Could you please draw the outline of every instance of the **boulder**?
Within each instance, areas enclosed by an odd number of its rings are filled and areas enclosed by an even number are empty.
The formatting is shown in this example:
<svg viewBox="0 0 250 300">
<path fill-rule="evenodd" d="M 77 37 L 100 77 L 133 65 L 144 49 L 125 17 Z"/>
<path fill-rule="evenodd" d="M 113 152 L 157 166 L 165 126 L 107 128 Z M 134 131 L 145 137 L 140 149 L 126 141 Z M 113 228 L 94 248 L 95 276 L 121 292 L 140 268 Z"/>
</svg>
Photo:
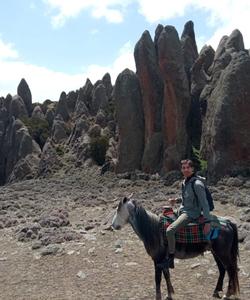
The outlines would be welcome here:
<svg viewBox="0 0 250 300">
<path fill-rule="evenodd" d="M 32 118 L 43 119 L 45 119 L 45 116 L 40 106 L 41 105 L 36 105 L 33 110 L 32 114 Z"/>
<path fill-rule="evenodd" d="M 108 99 L 106 89 L 103 83 L 99 83 L 93 90 L 93 95 L 92 99 L 91 110 L 92 115 L 96 115 L 99 109 L 103 109 L 103 110 L 107 109 L 108 105 Z"/>
<path fill-rule="evenodd" d="M 25 79 L 21 79 L 21 80 L 17 88 L 17 93 L 22 99 L 24 103 L 29 116 L 31 116 L 32 112 L 32 97 L 30 89 Z"/>
<path fill-rule="evenodd" d="M 250 87 L 249 83 L 250 79 L 250 59 L 249 55 L 246 51 L 238 50 L 242 48 L 242 42 L 237 33 L 237 40 L 235 30 L 225 43 L 225 51 L 216 59 L 221 60 L 227 56 L 228 58 L 226 66 L 217 72 L 218 79 L 211 88 L 211 93 L 207 100 L 207 112 L 203 122 L 203 132 L 201 146 L 201 151 L 202 157 L 208 160 L 208 174 L 211 181 L 216 181 L 219 177 L 232 174 L 249 173 L 250 167 L 250 154 L 249 150 L 250 144 L 250 140 L 249 135 L 246 129 L 250 127 L 250 120 L 249 116 L 250 106 Z M 239 46 L 232 42 L 238 41 Z"/>
<path fill-rule="evenodd" d="M 126 69 L 117 77 L 114 89 L 114 98 L 119 135 L 119 140 L 118 161 L 116 171 L 120 173 L 137 169 L 141 169 L 141 163 L 144 147 L 144 124 L 142 100 L 140 85 L 139 80 L 135 73 L 128 69 Z"/>
<path fill-rule="evenodd" d="M 68 137 L 66 127 L 66 125 L 61 115 L 59 113 L 54 120 L 51 133 L 52 138 L 54 142 L 58 143 L 63 141 L 64 140 Z"/>
<path fill-rule="evenodd" d="M 70 117 L 69 114 L 67 106 L 67 97 L 65 92 L 62 92 L 60 96 L 60 98 L 56 108 L 55 115 L 56 116 L 60 114 L 63 120 L 66 122 L 68 121 Z"/>
<path fill-rule="evenodd" d="M 10 104 L 10 114 L 14 116 L 16 120 L 18 118 L 28 117 L 28 113 L 24 102 L 22 98 L 19 96 L 17 95 L 12 97 L 12 100 Z"/>
</svg>

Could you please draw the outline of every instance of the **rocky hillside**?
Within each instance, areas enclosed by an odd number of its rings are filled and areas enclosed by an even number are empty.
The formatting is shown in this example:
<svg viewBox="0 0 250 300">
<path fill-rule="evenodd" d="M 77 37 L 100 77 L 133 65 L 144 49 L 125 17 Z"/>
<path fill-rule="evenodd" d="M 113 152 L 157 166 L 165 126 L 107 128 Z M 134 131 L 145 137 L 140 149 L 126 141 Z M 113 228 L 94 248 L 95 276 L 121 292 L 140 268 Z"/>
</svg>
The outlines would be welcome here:
<svg viewBox="0 0 250 300">
<path fill-rule="evenodd" d="M 111 170 L 117 173 L 128 172 L 131 177 L 136 170 L 140 170 L 146 174 L 158 174 L 176 179 L 180 159 L 188 156 L 195 158 L 198 167 L 207 173 L 209 180 L 215 182 L 226 175 L 246 177 L 250 175 L 250 138 L 249 134 L 250 116 L 250 60 L 249 53 L 244 47 L 243 37 L 238 30 L 234 30 L 231 35 L 223 37 L 216 51 L 206 44 L 198 54 L 193 24 L 191 20 L 185 24 L 181 38 L 173 26 L 158 25 L 153 40 L 148 31 L 144 32 L 135 46 L 134 54 L 136 66 L 136 73 L 127 69 L 121 72 L 112 87 L 110 75 L 106 74 L 94 84 L 88 79 L 84 86 L 75 91 L 62 92 L 59 101 L 46 100 L 42 103 L 32 103 L 32 93 L 24 78 L 17 87 L 17 95 L 9 95 L 0 98 L 0 185 L 21 180 L 48 176 L 52 173 L 72 165 L 77 168 L 87 168 L 95 164 L 103 166 L 102 171 Z"/>
</svg>

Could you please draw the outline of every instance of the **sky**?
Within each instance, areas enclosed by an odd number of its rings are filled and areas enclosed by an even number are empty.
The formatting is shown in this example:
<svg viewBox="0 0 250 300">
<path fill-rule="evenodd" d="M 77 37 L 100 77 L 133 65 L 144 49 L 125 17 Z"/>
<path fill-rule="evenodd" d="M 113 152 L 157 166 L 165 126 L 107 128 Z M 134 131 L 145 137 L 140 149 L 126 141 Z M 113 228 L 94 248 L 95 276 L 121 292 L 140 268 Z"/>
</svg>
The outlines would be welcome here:
<svg viewBox="0 0 250 300">
<path fill-rule="evenodd" d="M 145 30 L 149 31 L 153 40 L 156 28 L 158 24 L 175 26 L 180 36 L 187 21 L 193 20 L 197 44 L 199 50 L 206 44 L 216 49 L 222 36 L 231 34 L 234 29 L 239 29 L 243 35 L 246 50 L 250 48 L 250 0 L 153 0 L 59 0 L 0 0 L 0 96 L 6 97 L 8 93 L 14 96 L 17 92 L 17 87 L 22 78 L 26 80 L 31 90 L 33 102 L 42 102 L 47 99 L 58 101 L 62 91 L 69 92 L 83 87 L 88 77 L 94 83 L 106 73 L 110 73 L 113 85 L 117 77 L 126 67 L 135 71 L 135 65 L 133 53 L 135 45 Z"/>
</svg>

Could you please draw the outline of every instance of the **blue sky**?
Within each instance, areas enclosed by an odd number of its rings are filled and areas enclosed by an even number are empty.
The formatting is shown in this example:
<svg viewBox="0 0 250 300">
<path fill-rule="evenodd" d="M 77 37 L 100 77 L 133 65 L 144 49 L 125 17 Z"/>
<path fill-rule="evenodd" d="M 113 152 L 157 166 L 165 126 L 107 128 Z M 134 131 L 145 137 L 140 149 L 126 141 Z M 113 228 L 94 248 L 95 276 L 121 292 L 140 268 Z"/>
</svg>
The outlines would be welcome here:
<svg viewBox="0 0 250 300">
<path fill-rule="evenodd" d="M 16 94 L 17 86 L 22 78 L 25 78 L 30 87 L 34 102 L 42 102 L 46 99 L 58 100 L 62 91 L 68 92 L 82 87 L 88 77 L 93 83 L 107 72 L 111 74 L 113 84 L 118 74 L 126 67 L 135 70 L 133 54 L 134 47 L 144 30 L 149 30 L 153 39 L 155 29 L 159 23 L 164 25 L 174 25 L 181 36 L 185 22 L 193 20 L 195 27 L 196 39 L 199 49 L 205 44 L 209 44 L 216 48 L 220 39 L 223 35 L 229 35 L 236 27 L 242 32 L 246 48 L 250 48 L 250 22 L 248 21 L 250 13 L 250 1 L 246 0 L 205 0 L 156 0 L 152 1 L 146 0 L 9 0 L 0 2 L 0 95 L 5 97 L 7 93 Z"/>
</svg>

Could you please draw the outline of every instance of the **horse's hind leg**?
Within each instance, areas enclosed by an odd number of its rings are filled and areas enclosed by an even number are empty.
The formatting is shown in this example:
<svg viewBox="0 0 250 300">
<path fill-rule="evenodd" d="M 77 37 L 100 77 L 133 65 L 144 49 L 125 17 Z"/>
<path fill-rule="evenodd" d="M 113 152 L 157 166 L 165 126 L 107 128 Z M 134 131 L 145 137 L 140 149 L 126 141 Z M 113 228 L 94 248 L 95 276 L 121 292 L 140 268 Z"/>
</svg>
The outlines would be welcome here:
<svg viewBox="0 0 250 300">
<path fill-rule="evenodd" d="M 214 258 L 217 264 L 219 271 L 219 276 L 216 287 L 213 293 L 213 297 L 217 298 L 221 298 L 219 294 L 223 289 L 223 283 L 225 275 L 226 270 L 225 269 L 223 265 L 219 259 L 218 259 L 214 253 L 213 254 Z"/>
<path fill-rule="evenodd" d="M 155 272 L 155 277 L 156 293 L 156 300 L 160 300 L 162 299 L 161 294 L 161 285 L 162 273 L 162 269 L 158 267 L 157 266 L 156 262 L 154 262 Z"/>
<path fill-rule="evenodd" d="M 165 298 L 168 300 L 172 300 L 172 295 L 174 292 L 174 291 L 170 278 L 170 274 L 169 269 L 167 269 L 163 270 L 163 271 L 167 286 L 168 296 Z"/>
</svg>

